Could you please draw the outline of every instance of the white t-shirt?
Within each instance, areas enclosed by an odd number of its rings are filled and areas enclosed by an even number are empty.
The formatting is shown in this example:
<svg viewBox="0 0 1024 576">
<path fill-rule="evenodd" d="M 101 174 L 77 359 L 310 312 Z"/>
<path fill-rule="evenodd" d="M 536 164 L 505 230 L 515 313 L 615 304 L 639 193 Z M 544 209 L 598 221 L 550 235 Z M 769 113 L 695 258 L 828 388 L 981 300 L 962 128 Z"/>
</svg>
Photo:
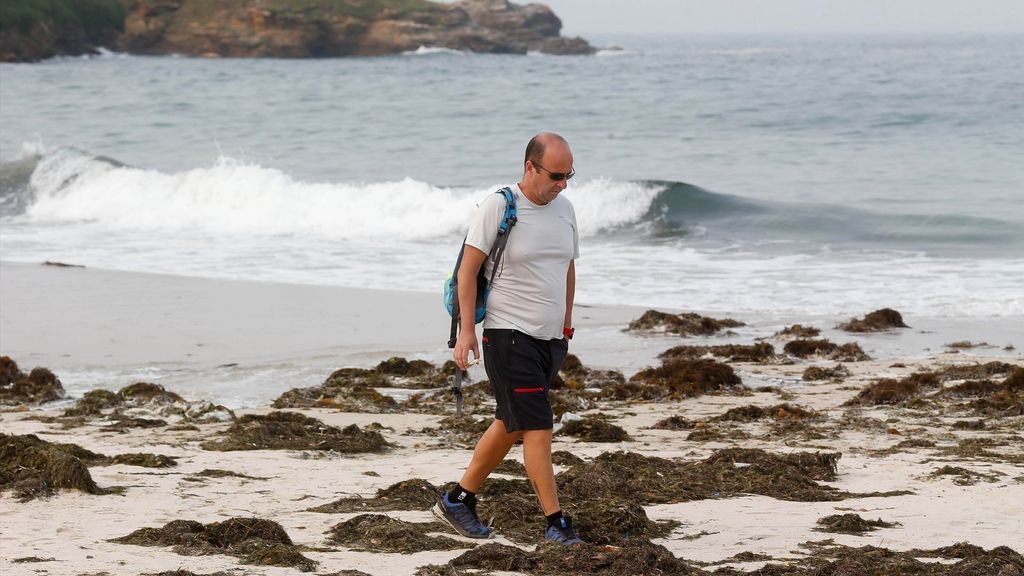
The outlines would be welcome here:
<svg viewBox="0 0 1024 576">
<path fill-rule="evenodd" d="M 547 340 L 561 338 L 565 314 L 568 265 L 579 256 L 578 232 L 574 208 L 568 199 L 560 195 L 547 205 L 533 204 L 515 183 L 510 187 L 516 197 L 517 223 L 511 230 L 500 266 L 494 274 L 488 299 L 484 328 L 515 329 L 539 339 Z M 495 241 L 499 224 L 504 216 L 505 202 L 503 194 L 491 193 L 481 203 L 471 222 L 465 243 L 489 254 Z M 493 261 L 489 256 L 484 264 L 486 276 L 491 277 Z"/>
</svg>

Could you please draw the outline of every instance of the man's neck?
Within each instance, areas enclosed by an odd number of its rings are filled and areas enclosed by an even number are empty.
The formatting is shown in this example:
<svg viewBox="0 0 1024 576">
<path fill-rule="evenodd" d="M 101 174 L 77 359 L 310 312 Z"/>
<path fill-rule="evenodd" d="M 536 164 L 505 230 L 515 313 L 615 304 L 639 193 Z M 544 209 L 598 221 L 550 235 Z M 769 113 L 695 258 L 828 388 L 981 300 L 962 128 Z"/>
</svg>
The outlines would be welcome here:
<svg viewBox="0 0 1024 576">
<path fill-rule="evenodd" d="M 521 191 L 526 197 L 529 201 L 536 205 L 542 206 L 547 204 L 547 202 L 541 202 L 536 195 L 529 191 L 524 187 L 522 182 L 518 182 L 518 186 Z"/>
</svg>

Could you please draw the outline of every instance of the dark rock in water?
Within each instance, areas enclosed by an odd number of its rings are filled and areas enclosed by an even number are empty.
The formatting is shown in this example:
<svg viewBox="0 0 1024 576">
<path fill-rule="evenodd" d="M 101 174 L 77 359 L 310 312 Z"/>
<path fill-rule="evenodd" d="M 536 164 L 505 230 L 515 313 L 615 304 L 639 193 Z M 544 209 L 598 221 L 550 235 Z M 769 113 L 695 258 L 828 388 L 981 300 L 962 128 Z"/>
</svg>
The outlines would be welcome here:
<svg viewBox="0 0 1024 576">
<path fill-rule="evenodd" d="M 478 52 L 520 54 L 537 51 L 553 54 L 589 54 L 595 51 L 584 39 L 560 37 L 561 22 L 548 7 L 537 4 L 522 6 L 502 0 L 464 0 L 448 3 L 419 0 L 379 0 L 372 2 L 349 0 L 321 0 L 299 4 L 286 0 L 267 0 L 256 6 L 221 3 L 206 4 L 198 0 L 150 3 L 139 0 L 125 0 L 130 11 L 120 45 L 129 52 L 155 54 L 178 53 L 196 56 L 259 57 L 301 58 L 306 57 L 371 56 L 413 51 L 423 46 Z"/>
<path fill-rule="evenodd" d="M 881 519 L 873 520 L 865 520 L 858 515 L 853 513 L 848 513 L 839 515 L 832 515 L 818 519 L 817 524 L 822 527 L 818 530 L 825 532 L 861 535 L 866 532 L 876 530 L 879 528 L 891 528 L 900 524 L 882 521 Z"/>
<path fill-rule="evenodd" d="M 854 342 L 838 345 L 826 339 L 818 340 L 795 340 L 787 343 L 784 347 L 784 352 L 802 358 L 806 358 L 814 356 L 845 362 L 865 361 L 871 358 Z"/>
<path fill-rule="evenodd" d="M 766 362 L 775 358 L 775 351 L 773 345 L 766 343 L 759 343 L 752 345 L 737 345 L 699 346 L 677 346 L 669 349 L 659 354 L 659 358 L 682 358 L 695 359 L 710 355 L 718 357 L 733 362 Z"/>
<path fill-rule="evenodd" d="M 6 2 L 0 20 L 0 62 L 31 62 L 60 55 L 96 54 L 99 47 L 111 47 L 116 45 L 119 33 L 124 29 L 125 9 L 120 0 L 19 0 L 12 2 Z"/>
<path fill-rule="evenodd" d="M 176 520 L 168 523 L 161 528 L 143 528 L 123 537 L 112 539 L 111 542 L 143 546 L 173 546 L 174 552 L 184 555 L 226 554 L 240 557 L 244 564 L 294 567 L 304 572 L 314 571 L 318 563 L 303 556 L 282 527 L 276 522 L 258 518 L 231 518 L 224 521 L 204 525 L 196 521 Z"/>
<path fill-rule="evenodd" d="M 701 316 L 695 313 L 670 314 L 654 310 L 648 310 L 639 318 L 629 323 L 627 331 L 652 332 L 664 332 L 686 336 L 702 335 L 707 336 L 716 334 L 724 329 L 743 326 L 744 323 L 730 319 L 724 319 L 720 320 Z"/>
<path fill-rule="evenodd" d="M 901 314 L 895 310 L 889 308 L 885 308 L 871 312 L 861 319 L 851 319 L 849 322 L 839 325 L 838 328 L 845 331 L 859 333 L 884 331 L 896 328 L 910 328 L 903 321 Z"/>
<path fill-rule="evenodd" d="M 622 428 L 609 422 L 605 418 L 593 416 L 587 416 L 577 420 L 572 420 L 563 425 L 558 433 L 575 437 L 588 442 L 614 442 L 633 441 L 628 433 Z"/>
<path fill-rule="evenodd" d="M 402 481 L 377 491 L 376 495 L 371 498 L 342 498 L 331 503 L 307 509 L 312 512 L 333 513 L 341 513 L 363 511 L 427 510 L 431 508 L 436 502 L 441 490 L 425 480 L 416 478 Z"/>
<path fill-rule="evenodd" d="M 202 449 L 225 451 L 265 449 L 318 450 L 345 453 L 383 452 L 390 446 L 379 432 L 373 431 L 363 431 L 355 423 L 343 429 L 327 425 L 316 419 L 292 412 L 272 412 L 266 415 L 246 415 L 238 419 L 224 434 L 225 439 L 203 442 Z"/>
<path fill-rule="evenodd" d="M 427 532 L 445 531 L 444 525 L 437 523 L 416 523 L 406 522 L 383 515 L 364 514 L 335 525 L 328 532 L 330 541 L 354 550 L 362 550 L 374 552 L 387 552 L 408 554 L 430 550 L 449 550 L 472 547 L 473 544 L 444 537 L 435 537 L 427 536 Z"/>
<path fill-rule="evenodd" d="M 27 375 L 20 370 L 15 361 L 8 356 L 0 356 L 0 405 L 40 404 L 60 399 L 65 396 L 65 392 L 58 378 L 49 369 L 42 367 L 36 367 Z"/>
<path fill-rule="evenodd" d="M 34 435 L 9 435 L 0 433 L 0 490 L 13 490 L 21 502 L 40 497 L 50 496 L 62 489 L 73 489 L 96 495 L 110 494 L 114 491 L 98 487 L 88 471 L 87 464 L 102 462 L 106 457 L 72 444 L 51 443 L 40 439 Z"/>
</svg>

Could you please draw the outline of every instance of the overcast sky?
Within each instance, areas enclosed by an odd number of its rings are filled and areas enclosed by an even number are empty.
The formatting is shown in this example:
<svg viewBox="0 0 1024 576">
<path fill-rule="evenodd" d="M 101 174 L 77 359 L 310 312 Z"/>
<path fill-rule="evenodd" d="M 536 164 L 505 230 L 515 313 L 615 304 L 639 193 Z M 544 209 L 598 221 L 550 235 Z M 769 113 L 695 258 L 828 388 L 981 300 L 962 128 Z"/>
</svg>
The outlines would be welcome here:
<svg viewBox="0 0 1024 576">
<path fill-rule="evenodd" d="M 1024 0 L 537 0 L 550 6 L 563 21 L 565 35 L 582 35 L 596 33 L 838 33 L 945 32 L 1024 32 Z M 528 0 L 512 0 L 525 5 Z"/>
</svg>

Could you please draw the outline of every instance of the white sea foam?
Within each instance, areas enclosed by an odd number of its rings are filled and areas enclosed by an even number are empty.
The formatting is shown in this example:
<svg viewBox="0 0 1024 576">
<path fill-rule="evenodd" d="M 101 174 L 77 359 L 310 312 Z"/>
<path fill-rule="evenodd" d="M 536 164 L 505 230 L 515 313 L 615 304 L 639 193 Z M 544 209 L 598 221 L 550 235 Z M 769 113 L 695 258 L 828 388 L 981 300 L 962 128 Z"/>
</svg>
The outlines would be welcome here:
<svg viewBox="0 0 1024 576">
<path fill-rule="evenodd" d="M 66 147 L 42 158 L 30 181 L 36 197 L 26 215 L 35 222 L 86 221 L 114 229 L 193 230 L 209 233 L 246 234 L 293 234 L 358 239 L 386 238 L 411 240 L 452 236 L 461 233 L 479 201 L 499 185 L 481 189 L 459 189 L 438 187 L 411 179 L 367 184 L 303 182 L 279 170 L 221 157 L 213 166 L 171 174 L 119 165 Z M 575 185 L 565 193 L 575 203 L 583 236 L 638 220 L 645 214 L 661 187 L 599 179 Z"/>
<path fill-rule="evenodd" d="M 403 52 L 402 56 L 418 56 L 442 54 L 461 55 L 466 55 L 467 53 L 459 50 L 442 47 L 434 47 L 422 45 L 415 50 Z"/>
</svg>

